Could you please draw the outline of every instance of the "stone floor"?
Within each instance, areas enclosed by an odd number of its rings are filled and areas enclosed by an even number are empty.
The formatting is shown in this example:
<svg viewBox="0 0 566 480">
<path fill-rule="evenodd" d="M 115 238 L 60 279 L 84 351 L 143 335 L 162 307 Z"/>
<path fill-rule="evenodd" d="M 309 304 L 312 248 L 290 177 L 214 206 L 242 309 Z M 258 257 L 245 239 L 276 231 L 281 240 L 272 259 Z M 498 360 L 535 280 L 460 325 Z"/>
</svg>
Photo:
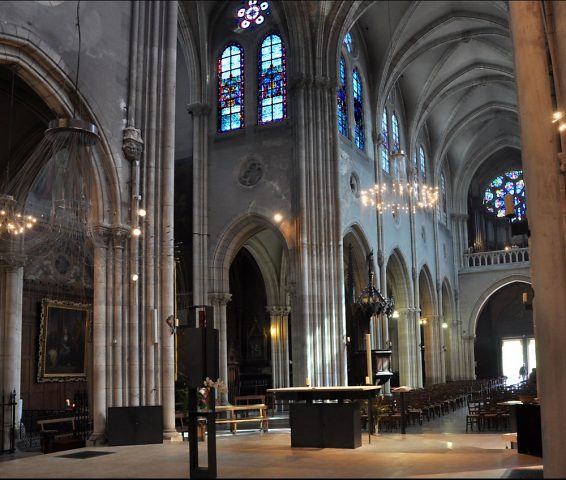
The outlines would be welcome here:
<svg viewBox="0 0 566 480">
<path fill-rule="evenodd" d="M 418 426 L 410 426 L 404 435 L 398 432 L 382 433 L 372 436 L 370 444 L 367 432 L 362 435 L 362 446 L 356 449 L 291 448 L 289 430 L 284 416 L 273 420 L 267 433 L 256 430 L 240 430 L 234 435 L 221 430 L 217 437 L 217 460 L 218 478 L 429 478 L 433 477 L 470 478 L 542 478 L 541 458 L 520 454 L 508 448 L 500 432 L 465 433 L 465 411 L 462 409 Z M 49 454 L 19 454 L 0 456 L 0 478 L 189 478 L 189 442 L 116 447 L 91 447 Z M 206 442 L 200 442 L 199 447 L 200 465 L 206 467 Z"/>
</svg>

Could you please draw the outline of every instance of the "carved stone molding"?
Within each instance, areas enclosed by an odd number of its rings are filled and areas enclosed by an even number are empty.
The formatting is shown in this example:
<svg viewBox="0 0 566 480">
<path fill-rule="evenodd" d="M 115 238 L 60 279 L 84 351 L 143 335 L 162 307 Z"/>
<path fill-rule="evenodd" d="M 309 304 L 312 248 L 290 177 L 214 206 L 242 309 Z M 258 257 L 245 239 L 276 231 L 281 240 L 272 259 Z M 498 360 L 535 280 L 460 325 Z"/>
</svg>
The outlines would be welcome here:
<svg viewBox="0 0 566 480">
<path fill-rule="evenodd" d="M 121 226 L 116 226 L 111 228 L 112 241 L 114 248 L 124 248 L 126 240 L 130 237 L 130 228 L 124 225 L 119 225 Z"/>
<path fill-rule="evenodd" d="M 287 316 L 290 312 L 290 306 L 267 306 L 266 309 L 271 316 Z"/>
<path fill-rule="evenodd" d="M 238 175 L 238 181 L 242 186 L 247 187 L 253 187 L 263 178 L 265 170 L 265 166 L 263 162 L 258 158 L 251 156 L 244 159 L 241 163 Z"/>
<path fill-rule="evenodd" d="M 13 254 L 0 254 L 0 271 L 8 272 L 16 270 L 24 266 L 26 261 L 27 257 L 23 255 Z"/>
<path fill-rule="evenodd" d="M 215 293 L 210 293 L 209 295 L 209 299 L 212 304 L 212 305 L 220 307 L 225 306 L 230 300 L 231 302 L 232 294 L 228 293 L 217 292 Z"/>
<path fill-rule="evenodd" d="M 379 146 L 383 144 L 384 142 L 384 138 L 381 132 L 378 131 L 374 129 L 372 131 L 372 140 L 376 146 Z"/>
<path fill-rule="evenodd" d="M 124 152 L 126 158 L 131 162 L 140 161 L 143 150 L 144 143 L 142 137 L 140 130 L 132 126 L 129 126 L 123 129 L 123 144 L 122 148 Z"/>
<path fill-rule="evenodd" d="M 95 225 L 92 230 L 92 238 L 94 243 L 96 247 L 100 247 L 107 248 L 109 247 L 113 238 L 113 233 L 111 227 L 107 225 Z"/>
<path fill-rule="evenodd" d="M 204 116 L 205 115 L 209 115 L 211 111 L 211 107 L 208 104 L 196 102 L 191 104 L 187 105 L 187 112 L 194 117 Z"/>
</svg>

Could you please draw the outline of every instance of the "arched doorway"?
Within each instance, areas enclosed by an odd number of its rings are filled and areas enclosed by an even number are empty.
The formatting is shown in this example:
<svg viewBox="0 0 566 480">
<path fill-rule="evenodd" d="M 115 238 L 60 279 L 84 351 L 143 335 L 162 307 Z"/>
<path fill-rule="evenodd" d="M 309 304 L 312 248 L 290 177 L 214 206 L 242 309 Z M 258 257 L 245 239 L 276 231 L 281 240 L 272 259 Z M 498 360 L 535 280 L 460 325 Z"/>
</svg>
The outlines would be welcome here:
<svg viewBox="0 0 566 480">
<path fill-rule="evenodd" d="M 230 290 L 232 297 L 227 306 L 227 339 L 229 380 L 229 397 L 236 395 L 251 395 L 264 394 L 266 389 L 272 387 L 270 318 L 267 308 L 265 285 L 259 266 L 249 251 L 244 246 L 238 252 L 230 267 L 229 278 Z"/>
<path fill-rule="evenodd" d="M 521 366 L 525 363 L 526 373 L 530 372 L 536 359 L 534 355 L 534 330 L 532 310 L 527 309 L 523 301 L 523 293 L 527 293 L 527 298 L 532 299 L 532 289 L 529 284 L 522 282 L 513 282 L 495 291 L 483 306 L 476 323 L 476 336 L 474 348 L 475 366 L 475 372 L 478 379 L 485 378 L 492 378 L 506 374 L 508 384 L 518 383 L 521 379 L 519 372 Z"/>
</svg>

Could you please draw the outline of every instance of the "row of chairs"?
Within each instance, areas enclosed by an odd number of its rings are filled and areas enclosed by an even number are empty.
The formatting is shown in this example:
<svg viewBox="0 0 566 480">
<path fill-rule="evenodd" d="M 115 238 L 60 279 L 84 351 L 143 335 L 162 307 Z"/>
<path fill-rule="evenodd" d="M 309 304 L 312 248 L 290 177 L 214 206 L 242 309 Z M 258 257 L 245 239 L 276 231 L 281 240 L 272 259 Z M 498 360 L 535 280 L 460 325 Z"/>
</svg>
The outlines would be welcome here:
<svg viewBox="0 0 566 480">
<path fill-rule="evenodd" d="M 473 380 L 456 381 L 440 384 L 429 385 L 419 389 L 415 389 L 405 394 L 406 408 L 406 418 L 407 426 L 416 425 L 422 425 L 424 420 L 429 421 L 465 406 L 472 396 L 489 392 L 497 388 L 505 382 L 505 377 L 495 379 Z M 382 397 L 380 406 L 381 414 L 379 418 L 380 431 L 393 431 L 401 428 L 401 419 L 400 402 L 396 396 Z"/>
</svg>

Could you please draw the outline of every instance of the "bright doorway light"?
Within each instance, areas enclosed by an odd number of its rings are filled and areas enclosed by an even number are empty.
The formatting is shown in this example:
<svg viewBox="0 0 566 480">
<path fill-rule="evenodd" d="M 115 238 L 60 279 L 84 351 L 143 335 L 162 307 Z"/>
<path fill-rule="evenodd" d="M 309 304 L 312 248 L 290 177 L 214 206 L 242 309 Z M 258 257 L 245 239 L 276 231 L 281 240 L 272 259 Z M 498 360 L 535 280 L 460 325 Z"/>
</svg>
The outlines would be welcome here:
<svg viewBox="0 0 566 480">
<path fill-rule="evenodd" d="M 520 376 L 519 371 L 524 362 L 523 355 L 523 348 L 521 339 L 510 339 L 502 341 L 502 363 L 503 375 L 507 377 L 507 385 L 519 383 L 522 379 Z"/>
</svg>

